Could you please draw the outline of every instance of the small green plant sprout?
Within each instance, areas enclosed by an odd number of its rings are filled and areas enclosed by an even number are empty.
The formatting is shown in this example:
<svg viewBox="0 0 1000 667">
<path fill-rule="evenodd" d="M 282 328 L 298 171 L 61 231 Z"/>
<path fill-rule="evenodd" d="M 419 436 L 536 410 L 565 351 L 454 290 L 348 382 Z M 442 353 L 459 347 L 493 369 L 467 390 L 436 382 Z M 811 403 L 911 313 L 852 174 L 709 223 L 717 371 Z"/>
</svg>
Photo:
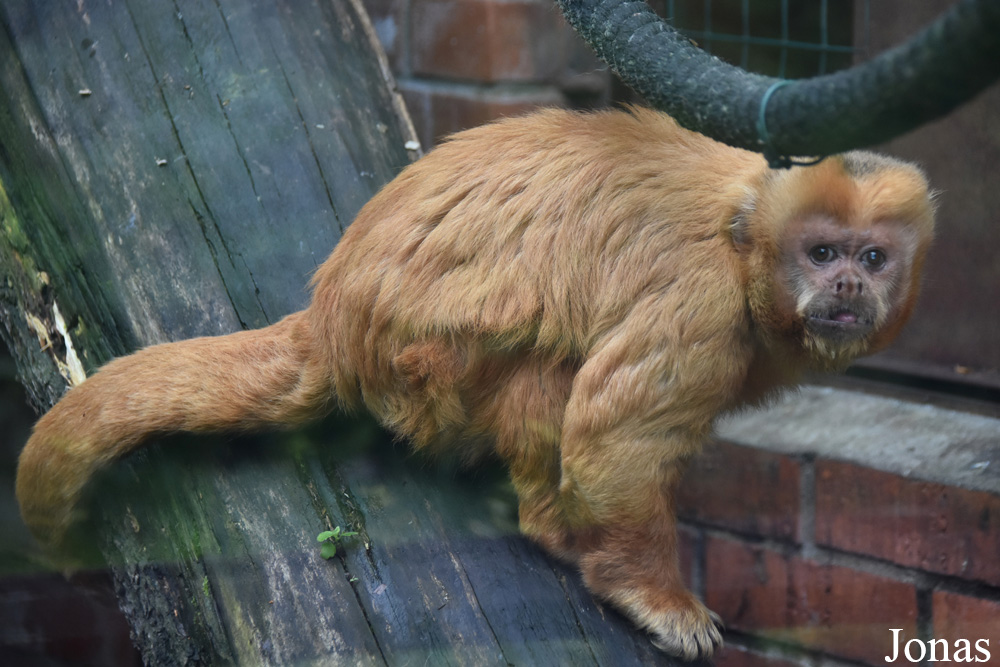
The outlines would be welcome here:
<svg viewBox="0 0 1000 667">
<path fill-rule="evenodd" d="M 333 530 L 323 531 L 317 535 L 317 541 L 322 543 L 321 552 L 322 558 L 327 559 L 333 558 L 336 554 L 340 544 L 344 538 L 357 536 L 358 532 L 342 530 L 341 526 L 336 526 Z"/>
</svg>

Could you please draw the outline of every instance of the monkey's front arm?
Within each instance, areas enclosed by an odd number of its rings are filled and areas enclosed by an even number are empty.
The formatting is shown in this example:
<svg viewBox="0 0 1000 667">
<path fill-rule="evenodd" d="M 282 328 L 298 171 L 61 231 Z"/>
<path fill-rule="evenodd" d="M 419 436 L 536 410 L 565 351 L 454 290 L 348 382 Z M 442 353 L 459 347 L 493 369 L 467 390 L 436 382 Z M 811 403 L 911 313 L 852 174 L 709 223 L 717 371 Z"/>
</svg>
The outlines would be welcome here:
<svg viewBox="0 0 1000 667">
<path fill-rule="evenodd" d="M 578 563 L 587 586 L 595 593 L 615 604 L 653 635 L 663 649 L 689 659 L 708 656 L 721 642 L 718 617 L 706 609 L 684 586 L 679 569 L 673 489 L 688 458 L 698 450 L 710 431 L 712 418 L 730 401 L 741 386 L 747 367 L 738 309 L 729 327 L 719 329 L 703 321 L 706 313 L 677 302 L 678 297 L 669 292 L 637 303 L 627 318 L 607 333 L 577 374 L 564 418 L 561 446 L 562 476 L 557 498 L 564 523 L 526 527 L 545 545 L 561 545 Z M 718 308 L 736 304 L 732 296 L 719 295 Z"/>
</svg>

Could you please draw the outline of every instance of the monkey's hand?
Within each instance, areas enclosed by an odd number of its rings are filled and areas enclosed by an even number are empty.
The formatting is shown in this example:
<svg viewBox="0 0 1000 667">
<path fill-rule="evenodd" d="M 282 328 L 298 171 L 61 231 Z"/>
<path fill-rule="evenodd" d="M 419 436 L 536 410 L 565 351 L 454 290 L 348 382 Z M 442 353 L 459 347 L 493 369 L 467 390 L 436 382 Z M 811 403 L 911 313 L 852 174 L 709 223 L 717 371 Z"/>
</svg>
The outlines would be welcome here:
<svg viewBox="0 0 1000 667">
<path fill-rule="evenodd" d="M 592 592 L 615 605 L 640 627 L 650 632 L 655 647 L 688 661 L 709 658 L 722 643 L 721 619 L 685 589 L 679 569 L 676 539 L 672 515 L 664 515 L 639 526 L 614 526 L 592 532 L 577 545 L 582 548 L 579 563 L 585 583 Z"/>
<path fill-rule="evenodd" d="M 555 499 L 540 493 L 526 493 L 523 483 L 519 489 L 520 503 L 519 512 L 522 531 L 556 557 L 578 565 L 589 589 L 621 610 L 636 624 L 651 633 L 654 645 L 664 652 L 689 660 L 708 658 L 722 643 L 721 620 L 684 588 L 679 568 L 673 514 L 669 510 L 669 495 L 660 494 L 646 505 L 653 514 L 631 526 L 623 520 L 600 527 L 593 516 L 582 517 L 564 509 L 581 507 L 581 490 L 569 481 Z M 667 465 L 664 471 L 670 476 L 677 466 Z M 663 511 L 655 513 L 658 504 Z M 565 479 L 573 480 L 571 472 Z"/>
<path fill-rule="evenodd" d="M 658 649 L 689 661 L 711 657 L 715 649 L 723 644 L 721 632 L 722 622 L 718 615 L 708 609 L 690 594 L 685 592 L 686 600 L 680 597 L 658 611 L 640 603 L 637 608 L 630 611 L 630 615 L 636 623 L 650 631 L 654 636 L 653 643 Z"/>
<path fill-rule="evenodd" d="M 612 603 L 638 625 L 652 633 L 654 644 L 661 650 L 687 660 L 708 659 L 722 643 L 721 619 L 709 610 L 686 589 L 679 565 L 679 552 L 672 493 L 683 468 L 683 458 L 677 458 L 678 442 L 633 439 L 594 442 L 578 456 L 565 457 L 559 499 L 568 525 L 542 527 L 536 536 L 546 546 L 554 541 L 550 538 L 562 531 L 562 541 L 576 556 L 585 584 L 596 595 Z"/>
</svg>

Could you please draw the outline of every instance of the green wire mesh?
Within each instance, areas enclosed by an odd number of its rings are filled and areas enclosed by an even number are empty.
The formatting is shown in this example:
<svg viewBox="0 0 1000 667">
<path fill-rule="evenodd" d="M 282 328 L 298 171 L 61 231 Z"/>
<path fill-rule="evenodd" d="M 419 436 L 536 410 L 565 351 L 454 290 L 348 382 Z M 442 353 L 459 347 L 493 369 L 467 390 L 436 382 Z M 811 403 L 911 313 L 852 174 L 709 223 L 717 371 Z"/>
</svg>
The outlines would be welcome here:
<svg viewBox="0 0 1000 667">
<path fill-rule="evenodd" d="M 869 22 L 869 0 L 650 0 L 650 6 L 703 49 L 733 64 L 757 73 L 784 78 L 801 78 L 815 76 L 850 67 L 855 62 L 857 53 L 866 54 Z"/>
</svg>

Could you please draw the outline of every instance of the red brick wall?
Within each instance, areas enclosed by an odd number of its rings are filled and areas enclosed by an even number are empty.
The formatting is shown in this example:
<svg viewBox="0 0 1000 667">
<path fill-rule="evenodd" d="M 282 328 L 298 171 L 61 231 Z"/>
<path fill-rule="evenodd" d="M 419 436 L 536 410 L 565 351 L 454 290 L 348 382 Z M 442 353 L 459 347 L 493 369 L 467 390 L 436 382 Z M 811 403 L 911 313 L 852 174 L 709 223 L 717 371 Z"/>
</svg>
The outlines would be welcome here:
<svg viewBox="0 0 1000 667">
<path fill-rule="evenodd" d="M 882 666 L 891 654 L 893 628 L 901 629 L 904 641 L 936 637 L 948 640 L 953 652 L 957 639 L 988 639 L 993 664 L 1000 664 L 1000 495 L 910 479 L 850 463 L 790 456 L 727 443 L 713 443 L 693 464 L 678 496 L 686 552 L 683 557 L 694 587 L 727 624 L 729 645 L 716 664 L 727 666 L 804 664 L 824 656 Z"/>
<path fill-rule="evenodd" d="M 552 0 L 363 0 L 386 52 L 425 149 L 447 134 L 484 123 L 497 117 L 522 114 L 538 106 L 595 106 L 608 103 L 611 75 L 565 23 Z"/>
</svg>

